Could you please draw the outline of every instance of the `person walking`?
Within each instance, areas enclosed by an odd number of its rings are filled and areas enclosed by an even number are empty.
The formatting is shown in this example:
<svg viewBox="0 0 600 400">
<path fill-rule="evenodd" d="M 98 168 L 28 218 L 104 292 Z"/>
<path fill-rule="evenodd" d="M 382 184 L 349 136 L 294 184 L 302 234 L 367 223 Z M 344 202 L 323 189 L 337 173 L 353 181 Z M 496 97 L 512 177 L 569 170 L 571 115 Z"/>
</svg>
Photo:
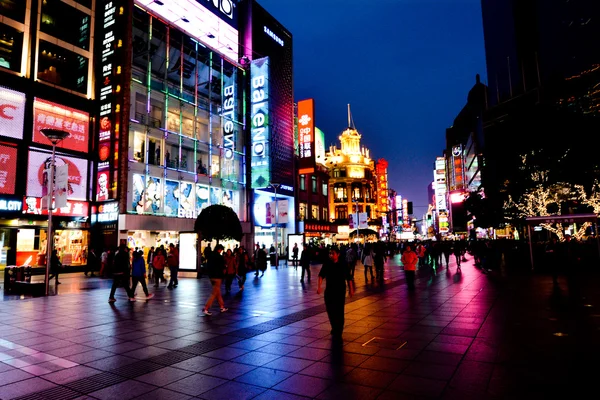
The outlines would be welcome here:
<svg viewBox="0 0 600 400">
<path fill-rule="evenodd" d="M 178 285 L 179 258 L 179 249 L 172 243 L 170 243 L 169 248 L 169 253 L 167 259 L 167 263 L 169 267 L 170 273 L 170 279 L 167 288 L 170 289 L 176 288 Z"/>
<path fill-rule="evenodd" d="M 224 248 L 222 245 L 218 244 L 215 248 L 208 263 L 208 273 L 212 288 L 212 292 L 205 305 L 203 311 L 204 315 L 213 315 L 209 310 L 215 299 L 216 299 L 220 307 L 220 312 L 225 312 L 228 310 L 225 306 L 221 291 L 221 286 L 225 273 L 225 261 L 222 255 Z"/>
<path fill-rule="evenodd" d="M 149 293 L 147 288 L 146 279 L 146 267 L 145 262 L 143 256 L 143 251 L 139 250 L 141 251 L 134 252 L 133 256 L 132 267 L 132 281 L 131 294 L 135 299 L 135 293 L 138 283 L 140 283 L 142 287 L 144 293 L 147 299 L 151 299 L 155 295 Z"/>
<path fill-rule="evenodd" d="M 415 287 L 414 285 L 416 269 L 419 258 L 417 254 L 412 250 L 411 245 L 407 244 L 403 253 L 401 257 L 401 261 L 404 267 L 406 283 L 407 283 L 408 290 L 412 291 Z"/>
<path fill-rule="evenodd" d="M 345 263 L 340 260 L 340 249 L 334 246 L 329 249 L 329 259 L 325 261 L 319 273 L 317 294 L 321 294 L 323 281 L 326 281 L 326 286 L 324 296 L 325 305 L 331 328 L 332 339 L 341 342 L 344 324 L 346 285 L 347 285 L 350 298 L 354 295 L 354 282 Z"/>
<path fill-rule="evenodd" d="M 237 272 L 237 260 L 232 251 L 228 249 L 223 257 L 225 264 L 225 284 L 226 294 L 230 294 L 232 284 Z"/>
<path fill-rule="evenodd" d="M 86 266 L 84 271 L 84 275 L 88 277 L 88 273 L 90 273 L 90 277 L 95 277 L 94 272 L 97 268 L 98 262 L 99 261 L 95 251 L 93 248 L 89 250 L 87 260 Z"/>
<path fill-rule="evenodd" d="M 243 245 L 237 249 L 237 274 L 238 284 L 240 291 L 245 289 L 244 288 L 247 273 L 248 272 L 249 256 Z"/>
<path fill-rule="evenodd" d="M 49 281 L 55 278 L 55 284 L 57 285 L 62 283 L 58 280 L 59 278 L 59 272 L 62 267 L 63 269 L 63 266 L 59 259 L 57 250 L 53 248 L 52 253 L 50 259 L 50 271 L 51 275 L 49 277 Z"/>
<path fill-rule="evenodd" d="M 362 253 L 362 258 L 361 260 L 363 264 L 364 268 L 365 283 L 368 283 L 367 273 L 370 272 L 371 281 L 372 283 L 375 281 L 373 271 L 374 257 L 372 249 L 370 244 L 367 244 L 364 249 Z"/>
<path fill-rule="evenodd" d="M 261 273 L 260 277 L 262 277 L 267 268 L 267 254 L 266 249 L 264 243 L 263 246 L 258 248 L 256 252 L 255 259 L 256 271 L 255 276 L 258 276 L 259 271 L 261 271 Z"/>
<path fill-rule="evenodd" d="M 305 274 L 307 275 L 307 278 L 310 283 L 311 276 L 310 261 L 310 252 L 307 244 L 303 242 L 303 249 L 300 258 L 300 264 L 302 273 L 301 274 L 301 282 L 304 282 Z"/>
<path fill-rule="evenodd" d="M 292 263 L 293 267 L 297 270 L 298 264 L 299 248 L 297 243 L 294 243 L 294 245 L 292 249 Z"/>
<path fill-rule="evenodd" d="M 153 259 L 153 263 L 154 277 L 155 283 L 154 287 L 159 287 L 159 283 L 164 280 L 163 278 L 165 263 L 166 265 L 166 259 L 164 253 L 164 249 L 158 248 L 155 252 Z"/>
<path fill-rule="evenodd" d="M 148 252 L 146 260 L 147 264 L 148 274 L 148 281 L 151 282 L 153 281 L 154 277 L 153 264 L 153 260 L 155 252 L 154 246 L 152 246 Z"/>
<path fill-rule="evenodd" d="M 353 244 L 347 248 L 346 253 L 345 255 L 347 264 L 348 264 L 349 272 L 352 278 L 354 278 L 354 274 L 357 261 L 357 253 L 355 248 L 356 246 L 357 245 Z"/>
<path fill-rule="evenodd" d="M 99 277 L 102 278 L 106 278 L 108 266 L 108 261 L 110 249 L 106 249 L 101 253 L 100 260 L 100 266 Z"/>
<path fill-rule="evenodd" d="M 129 286 L 130 266 L 130 261 L 128 248 L 125 244 L 121 244 L 114 258 L 112 270 L 113 282 L 110 293 L 108 302 L 112 303 L 116 301 L 114 296 L 118 286 L 122 286 L 125 290 L 129 298 L 129 301 L 136 301 Z"/>
</svg>

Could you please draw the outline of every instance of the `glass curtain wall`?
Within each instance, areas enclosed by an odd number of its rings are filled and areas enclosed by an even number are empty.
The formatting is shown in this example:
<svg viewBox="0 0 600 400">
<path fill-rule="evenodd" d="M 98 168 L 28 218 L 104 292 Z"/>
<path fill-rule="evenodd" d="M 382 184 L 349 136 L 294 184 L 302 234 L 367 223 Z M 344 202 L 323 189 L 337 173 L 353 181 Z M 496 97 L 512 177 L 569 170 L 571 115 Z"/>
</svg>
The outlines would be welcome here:
<svg viewBox="0 0 600 400">
<path fill-rule="evenodd" d="M 135 7 L 133 29 L 133 47 L 131 105 L 129 147 L 131 197 L 129 212 L 191 217 L 190 212 L 197 213 L 210 204 L 224 204 L 230 206 L 245 220 L 244 194 L 245 178 L 245 162 L 243 136 L 243 91 L 244 71 L 229 63 L 217 53 L 209 50 L 198 41 Z"/>
</svg>

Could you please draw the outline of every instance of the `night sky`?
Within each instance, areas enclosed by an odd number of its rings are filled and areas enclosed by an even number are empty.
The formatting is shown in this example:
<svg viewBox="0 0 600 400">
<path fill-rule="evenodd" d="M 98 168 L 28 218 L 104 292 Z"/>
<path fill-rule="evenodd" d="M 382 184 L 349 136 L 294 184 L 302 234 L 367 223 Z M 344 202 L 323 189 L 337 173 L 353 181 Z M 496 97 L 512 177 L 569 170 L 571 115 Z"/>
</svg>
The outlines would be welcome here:
<svg viewBox="0 0 600 400">
<path fill-rule="evenodd" d="M 465 104 L 468 92 L 475 82 L 477 72 L 487 84 L 480 0 L 257 0 L 260 4 L 292 33 L 294 42 L 294 80 L 295 102 L 309 97 L 315 99 L 315 123 L 325 134 L 327 148 L 331 144 L 340 145 L 338 137 L 347 126 L 347 104 L 350 103 L 355 126 L 362 135 L 362 144 L 369 148 L 373 159 L 385 158 L 390 164 L 388 171 L 389 187 L 414 203 L 415 217 L 422 217 L 428 203 L 427 187 L 433 180 L 434 157 L 441 156 L 445 145 L 445 131 Z"/>
</svg>

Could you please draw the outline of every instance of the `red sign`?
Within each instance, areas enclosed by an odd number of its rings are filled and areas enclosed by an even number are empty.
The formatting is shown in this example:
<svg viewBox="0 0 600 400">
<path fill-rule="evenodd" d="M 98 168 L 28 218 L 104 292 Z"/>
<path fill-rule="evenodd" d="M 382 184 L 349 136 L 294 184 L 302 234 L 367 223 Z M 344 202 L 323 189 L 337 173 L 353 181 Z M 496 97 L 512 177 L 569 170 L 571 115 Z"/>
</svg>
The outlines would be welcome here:
<svg viewBox="0 0 600 400">
<path fill-rule="evenodd" d="M 3 146 L 0 145 L 0 194 L 13 194 L 15 190 L 16 170 L 17 149 L 13 147 Z"/>
<path fill-rule="evenodd" d="M 85 217 L 89 216 L 89 204 L 85 201 L 77 201 L 67 200 L 67 206 L 62 208 L 53 209 L 53 215 L 58 216 L 62 216 Z M 23 201 L 23 213 L 26 214 L 47 215 L 49 210 L 42 210 L 42 202 L 40 197 L 25 197 Z"/>
<path fill-rule="evenodd" d="M 4 87 L 0 87 L 0 135 L 19 139 L 23 139 L 23 131 L 26 97 L 24 93 L 14 91 Z"/>
<path fill-rule="evenodd" d="M 303 159 L 314 159 L 315 154 L 314 147 L 314 99 L 308 99 L 306 100 L 302 100 L 298 102 L 298 138 L 300 150 L 299 158 Z"/>
<path fill-rule="evenodd" d="M 89 132 L 89 114 L 81 111 L 44 100 L 36 98 L 34 102 L 34 118 L 33 141 L 42 144 L 50 144 L 49 140 L 42 134 L 40 130 L 45 128 L 61 130 L 68 132 L 70 136 L 57 144 L 57 147 L 83 152 L 88 152 Z"/>
</svg>

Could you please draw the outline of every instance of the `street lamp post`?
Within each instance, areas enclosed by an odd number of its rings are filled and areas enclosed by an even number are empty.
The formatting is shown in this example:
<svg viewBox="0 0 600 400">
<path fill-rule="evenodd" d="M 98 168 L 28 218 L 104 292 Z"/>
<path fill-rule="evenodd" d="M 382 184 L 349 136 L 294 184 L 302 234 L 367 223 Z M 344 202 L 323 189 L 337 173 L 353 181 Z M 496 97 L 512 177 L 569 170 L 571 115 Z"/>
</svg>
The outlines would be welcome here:
<svg viewBox="0 0 600 400">
<path fill-rule="evenodd" d="M 358 200 L 357 198 L 353 198 L 353 202 L 356 203 L 356 221 L 357 237 L 360 242 L 360 234 L 359 211 Z"/>
<path fill-rule="evenodd" d="M 46 259 L 45 282 L 45 295 L 49 296 L 49 273 L 53 247 L 52 217 L 53 203 L 54 180 L 55 158 L 55 153 L 56 145 L 61 141 L 70 136 L 68 132 L 62 130 L 48 129 L 45 128 L 40 130 L 43 135 L 52 143 L 52 152 L 50 169 L 48 187 L 48 200 L 47 198 L 48 216 L 47 243 Z"/>
<path fill-rule="evenodd" d="M 269 183 L 269 186 L 273 188 L 274 189 L 275 201 L 275 256 L 275 264 L 277 269 L 278 267 L 278 258 L 279 254 L 278 247 L 278 213 L 279 215 L 278 206 L 277 190 L 280 186 L 281 185 L 278 183 Z"/>
</svg>

